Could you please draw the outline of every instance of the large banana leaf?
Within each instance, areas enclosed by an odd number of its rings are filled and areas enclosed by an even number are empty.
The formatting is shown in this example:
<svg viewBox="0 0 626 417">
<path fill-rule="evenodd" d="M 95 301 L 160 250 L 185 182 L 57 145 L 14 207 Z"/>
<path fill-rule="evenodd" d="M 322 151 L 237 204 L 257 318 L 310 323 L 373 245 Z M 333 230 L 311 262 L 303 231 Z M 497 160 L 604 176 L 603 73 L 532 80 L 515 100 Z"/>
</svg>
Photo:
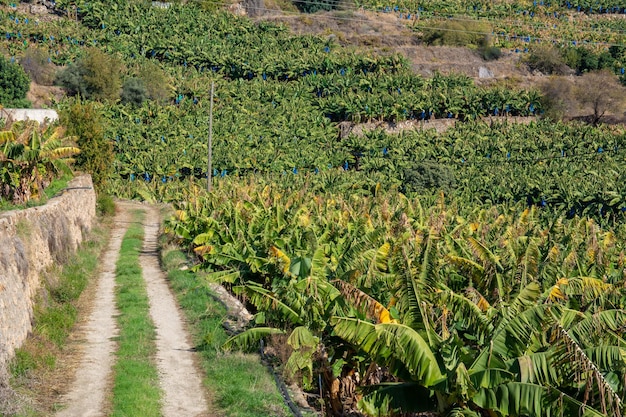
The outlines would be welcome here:
<svg viewBox="0 0 626 417">
<path fill-rule="evenodd" d="M 409 380 L 417 382 L 427 387 L 431 386 L 444 377 L 435 356 L 427 342 L 413 329 L 405 325 L 394 323 L 383 323 L 375 325 L 358 319 L 335 317 L 332 321 L 335 333 L 340 337 L 351 343 L 371 356 L 373 360 L 390 367 L 390 372 L 396 372 Z"/>
<path fill-rule="evenodd" d="M 277 311 L 285 317 L 290 323 L 297 324 L 302 324 L 302 319 L 299 313 L 286 303 L 282 301 L 273 292 L 258 285 L 250 282 L 245 285 L 234 287 L 233 290 L 239 293 L 244 293 L 249 299 L 251 303 L 261 310 L 273 310 Z"/>
<path fill-rule="evenodd" d="M 281 329 L 266 327 L 256 327 L 247 330 L 228 339 L 223 346 L 224 349 L 230 349 L 234 347 L 241 349 L 250 349 L 256 346 L 257 343 L 262 339 L 274 334 L 283 334 L 286 332 Z"/>
<path fill-rule="evenodd" d="M 535 384 L 515 382 L 509 382 L 491 389 L 483 388 L 470 399 L 479 407 L 496 411 L 506 416 L 550 417 L 569 416 L 592 417 L 602 417 L 607 415 L 587 406 L 567 395 L 554 389 Z"/>
</svg>

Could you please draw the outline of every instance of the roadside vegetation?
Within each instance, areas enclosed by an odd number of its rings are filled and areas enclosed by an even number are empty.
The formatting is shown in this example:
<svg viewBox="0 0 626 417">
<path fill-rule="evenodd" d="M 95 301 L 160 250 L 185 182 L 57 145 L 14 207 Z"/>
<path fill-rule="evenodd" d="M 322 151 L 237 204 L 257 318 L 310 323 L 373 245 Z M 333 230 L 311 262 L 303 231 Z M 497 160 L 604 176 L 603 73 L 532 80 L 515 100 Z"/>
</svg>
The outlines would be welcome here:
<svg viewBox="0 0 626 417">
<path fill-rule="evenodd" d="M 43 193 L 38 199 L 31 199 L 25 204 L 15 204 L 5 200 L 0 200 L 0 211 L 19 210 L 27 208 L 46 204 L 48 201 L 67 186 L 72 177 L 71 175 L 62 175 L 64 176 L 52 180 L 48 186 L 45 189 Z"/>
<path fill-rule="evenodd" d="M 188 321 L 194 344 L 201 359 L 202 367 L 205 372 L 204 382 L 211 394 L 219 415 L 238 417 L 289 416 L 290 412 L 286 407 L 273 379 L 259 359 L 258 355 L 224 351 L 221 347 L 229 337 L 223 326 L 223 321 L 228 318 L 225 308 L 212 294 L 206 283 L 198 280 L 196 273 L 184 267 L 188 264 L 187 256 L 178 248 L 166 245 L 162 252 L 162 264 L 168 275 L 168 278 Z"/>
<path fill-rule="evenodd" d="M 55 377 L 58 372 L 57 359 L 66 353 L 67 341 L 73 327 L 80 316 L 86 312 L 81 296 L 86 287 L 92 283 L 92 278 L 96 275 L 99 264 L 99 257 L 108 240 L 107 218 L 103 218 L 98 226 L 93 229 L 89 237 L 74 254 L 69 257 L 65 265 L 54 268 L 45 275 L 44 285 L 38 298 L 34 312 L 32 336 L 17 350 L 14 358 L 9 364 L 11 386 L 3 385 L 0 390 L 0 414 L 6 416 L 27 416 L 38 417 L 49 416 L 54 406 L 54 395 L 52 391 L 64 382 Z"/>
</svg>

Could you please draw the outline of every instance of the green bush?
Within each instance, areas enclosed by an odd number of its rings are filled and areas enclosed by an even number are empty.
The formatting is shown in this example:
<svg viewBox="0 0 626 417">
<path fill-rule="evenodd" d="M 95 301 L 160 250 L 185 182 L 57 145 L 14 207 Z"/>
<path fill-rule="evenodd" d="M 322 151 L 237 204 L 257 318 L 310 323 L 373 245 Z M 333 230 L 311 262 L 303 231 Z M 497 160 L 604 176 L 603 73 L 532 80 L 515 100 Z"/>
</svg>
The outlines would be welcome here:
<svg viewBox="0 0 626 417">
<path fill-rule="evenodd" d="M 530 69 L 539 71 L 545 74 L 552 74 L 556 75 L 565 74 L 571 71 L 571 69 L 567 64 L 560 51 L 552 46 L 542 45 L 538 45 L 531 50 L 530 53 L 526 59 L 526 62 Z"/>
<path fill-rule="evenodd" d="M 79 96 L 85 98 L 89 98 L 91 94 L 88 90 L 88 86 L 85 80 L 86 73 L 84 67 L 77 63 L 68 64 L 68 67 L 58 73 L 56 78 L 55 83 L 63 87 L 69 96 Z"/>
<path fill-rule="evenodd" d="M 122 88 L 121 99 L 122 103 L 129 103 L 134 105 L 139 106 L 147 99 L 147 91 L 145 86 L 142 80 L 134 77 L 126 80 Z"/>
<path fill-rule="evenodd" d="M 30 107 L 30 103 L 25 98 L 30 86 L 30 80 L 28 76 L 19 65 L 9 62 L 5 57 L 0 55 L 0 105 L 7 107 Z"/>
<path fill-rule="evenodd" d="M 571 47 L 563 50 L 563 56 L 568 66 L 576 70 L 577 73 L 580 74 L 592 71 L 608 68 L 612 69 L 616 60 L 611 51 L 604 51 L 600 53 L 596 53 L 589 49 L 582 47 Z M 619 50 L 615 49 L 612 51 L 615 52 Z"/>
<path fill-rule="evenodd" d="M 479 48 L 487 48 L 490 44 L 490 37 L 491 29 L 486 25 L 482 23 L 473 21 L 444 21 L 437 23 L 433 23 L 431 28 L 424 29 L 422 36 L 423 42 L 429 45 L 444 46 L 471 46 Z"/>
<path fill-rule="evenodd" d="M 122 64 L 117 57 L 108 55 L 96 48 L 89 48 L 85 56 L 69 66 L 58 75 L 57 79 L 57 83 L 66 89 L 67 93 L 71 96 L 80 96 L 87 99 L 106 100 L 116 101 L 120 96 Z"/>
<path fill-rule="evenodd" d="M 81 149 L 81 153 L 76 157 L 74 166 L 79 169 L 91 174 L 96 191 L 103 190 L 111 173 L 114 157 L 112 142 L 104 137 L 104 118 L 94 102 L 82 102 L 78 99 L 67 108 L 61 110 L 60 115 L 61 124 L 67 128 L 67 135 L 76 137 L 77 146 Z"/>
<path fill-rule="evenodd" d="M 47 54 L 41 49 L 34 47 L 30 47 L 26 52 L 24 56 L 20 59 L 19 63 L 31 80 L 41 85 L 52 85 L 54 82 L 56 69 L 55 71 L 55 65 L 48 61 Z"/>
</svg>

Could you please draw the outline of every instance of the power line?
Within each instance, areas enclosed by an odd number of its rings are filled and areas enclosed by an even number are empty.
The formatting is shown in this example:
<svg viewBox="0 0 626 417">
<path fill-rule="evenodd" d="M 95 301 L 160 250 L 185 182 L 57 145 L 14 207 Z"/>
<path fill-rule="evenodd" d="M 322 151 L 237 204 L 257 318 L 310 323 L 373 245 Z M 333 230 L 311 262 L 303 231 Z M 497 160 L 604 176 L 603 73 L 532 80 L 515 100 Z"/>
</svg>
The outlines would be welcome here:
<svg viewBox="0 0 626 417">
<path fill-rule="evenodd" d="M 431 162 L 444 163 L 448 164 L 451 163 L 461 167 L 474 165 L 473 166 L 493 164 L 534 164 L 541 162 L 552 160 L 572 160 L 583 161 L 599 159 L 606 153 L 618 154 L 623 152 L 626 148 L 615 147 L 613 150 L 609 149 L 605 150 L 601 148 L 595 152 L 575 154 L 571 154 L 563 153 L 559 156 L 550 156 L 530 158 L 514 158 L 500 159 L 474 160 L 453 161 L 449 160 L 443 161 L 437 158 L 423 159 L 416 161 L 418 163 Z M 226 177 L 230 173 L 244 173 L 288 175 L 296 175 L 300 172 L 317 174 L 325 171 L 313 166 L 302 166 L 298 167 L 293 167 L 290 172 L 283 170 L 284 171 L 239 167 L 231 167 L 227 169 L 214 169 L 212 174 L 216 177 Z M 188 168 L 189 173 L 184 176 L 194 176 L 197 172 L 201 177 L 207 174 L 200 168 Z M 328 166 L 328 170 L 335 170 L 342 169 L 345 171 L 351 171 L 347 161 L 339 166 Z M 141 177 L 142 173 L 136 173 L 133 175 Z M 362 158 L 366 159 L 368 155 L 363 155 Z M 153 178 L 153 174 L 149 174 L 149 178 Z"/>
<path fill-rule="evenodd" d="M 609 149 L 605 150 L 601 148 L 592 153 L 570 154 L 569 155 L 563 151 L 561 155 L 556 155 L 534 158 L 520 158 L 494 159 L 488 158 L 488 160 L 479 160 L 469 161 L 465 160 L 461 161 L 451 161 L 458 165 L 483 165 L 492 164 L 515 163 L 523 164 L 543 162 L 553 160 L 573 159 L 580 160 L 590 160 L 600 158 L 606 153 L 612 153 L 617 154 L 624 150 L 616 146 L 613 150 Z"/>
<path fill-rule="evenodd" d="M 545 39 L 528 35 L 512 35 L 521 38 L 530 38 L 531 40 L 543 42 L 549 41 L 559 42 L 569 44 L 572 42 L 582 42 L 588 45 L 619 46 L 626 46 L 624 43 L 615 43 L 599 41 L 582 41 L 578 39 L 549 38 Z M 422 30 L 431 30 L 472 34 L 501 37 L 513 36 L 511 35 L 479 31 L 474 31 L 461 29 L 445 28 L 434 26 L 414 24 L 413 28 L 417 27 Z M 345 17 L 327 14 L 321 15 L 318 14 L 311 17 L 313 15 L 307 15 L 308 19 L 319 20 L 321 19 L 363 23 L 370 23 L 372 21 L 365 19 Z M 275 12 L 278 10 L 258 7 L 249 7 L 250 10 Z M 302 15 L 296 12 L 287 12 L 281 11 L 281 15 L 295 17 Z M 449 18 L 446 20 L 471 21 L 476 21 L 480 22 L 480 20 L 470 19 Z M 367 37 L 389 37 L 389 35 L 381 34 L 368 34 Z M 318 4 L 314 2 L 304 0 L 299 3 L 312 4 Z M 597 29 L 589 28 L 588 32 L 591 33 L 597 32 Z M 266 20 L 270 20 L 273 16 L 267 16 Z M 218 3 L 220 4 L 227 5 L 227 3 Z M 401 26 L 406 28 L 406 25 L 398 25 Z M 413 22 L 419 22 L 418 19 Z M 519 24 L 524 26 L 524 23 Z"/>
<path fill-rule="evenodd" d="M 431 30 L 500 37 L 504 39 L 514 37 L 522 39 L 520 40 L 528 39 L 532 42 L 540 42 L 568 44 L 575 43 L 582 43 L 586 45 L 613 46 L 626 46 L 624 43 L 615 43 L 599 41 L 589 41 L 578 39 L 550 38 L 543 38 L 517 34 L 511 35 L 504 33 L 498 33 L 448 28 L 444 28 L 430 25 L 420 24 L 414 24 L 413 29 L 417 28 L 421 30 Z M 332 20 L 348 22 L 367 23 L 372 23 L 369 19 L 355 18 L 326 14 L 308 14 L 307 18 L 315 20 Z M 452 16 L 465 16 L 460 13 L 456 14 L 452 13 L 446 13 L 441 15 L 441 19 L 465 22 L 473 21 L 477 22 L 486 21 L 494 23 L 498 23 L 495 18 L 483 18 L 475 19 L 469 18 L 449 17 Z M 266 12 L 280 12 L 282 16 L 298 17 L 303 15 L 298 12 L 281 11 L 264 7 L 258 7 L 250 6 L 245 9 Z M 596 28 L 585 28 L 586 33 L 592 33 L 611 34 L 615 33 L 619 35 L 626 31 L 613 31 L 607 28 L 601 31 Z M 534 27 L 531 23 L 515 20 L 506 23 L 517 25 L 523 29 L 527 26 Z M 297 3 L 316 5 L 320 4 L 314 1 L 302 0 Z M 389 37 L 389 35 L 381 34 L 368 34 L 368 37 Z M 551 29 L 547 24 L 538 24 L 534 26 L 536 30 L 541 26 L 547 29 Z M 216 2 L 215 4 L 223 6 L 230 6 L 232 3 L 222 2 Z M 407 28 L 405 24 L 397 23 L 400 27 Z M 267 16 L 265 20 L 269 20 L 273 16 Z M 419 19 L 412 21 L 419 22 Z M 432 12 L 434 17 L 436 12 Z M 380 13 L 385 12 L 373 11 Z"/>
</svg>

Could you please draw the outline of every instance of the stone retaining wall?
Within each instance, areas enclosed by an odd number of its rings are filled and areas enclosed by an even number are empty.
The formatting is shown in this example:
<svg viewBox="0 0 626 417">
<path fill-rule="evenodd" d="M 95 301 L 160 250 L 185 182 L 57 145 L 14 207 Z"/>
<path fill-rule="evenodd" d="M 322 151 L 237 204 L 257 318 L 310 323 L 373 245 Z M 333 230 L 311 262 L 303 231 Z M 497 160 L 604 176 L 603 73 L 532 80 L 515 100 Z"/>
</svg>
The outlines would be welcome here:
<svg viewBox="0 0 626 417">
<path fill-rule="evenodd" d="M 35 298 L 42 284 L 40 274 L 54 264 L 59 264 L 71 253 L 75 251 L 91 229 L 96 217 L 96 197 L 90 176 L 81 176 L 72 180 L 61 194 L 49 200 L 46 205 L 27 209 L 0 213 L 0 363 L 4 363 L 14 355 L 14 350 L 22 344 L 30 332 Z"/>
</svg>

